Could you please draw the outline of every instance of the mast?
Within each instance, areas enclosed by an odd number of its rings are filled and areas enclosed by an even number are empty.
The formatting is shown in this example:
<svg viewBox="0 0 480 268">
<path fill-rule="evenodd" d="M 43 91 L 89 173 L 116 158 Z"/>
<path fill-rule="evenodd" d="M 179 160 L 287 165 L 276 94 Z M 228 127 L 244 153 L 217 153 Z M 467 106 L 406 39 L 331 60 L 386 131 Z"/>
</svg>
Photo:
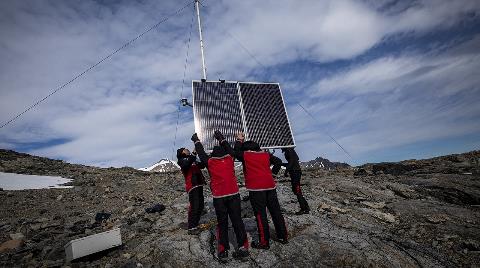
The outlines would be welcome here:
<svg viewBox="0 0 480 268">
<path fill-rule="evenodd" d="M 204 53 L 204 47 L 203 42 L 202 31 L 200 15 L 199 4 L 199 0 L 195 0 L 195 4 L 197 16 L 198 26 L 199 35 L 200 43 L 201 54 L 202 62 L 202 67 L 203 79 L 207 80 L 206 71 L 206 67 Z"/>
</svg>

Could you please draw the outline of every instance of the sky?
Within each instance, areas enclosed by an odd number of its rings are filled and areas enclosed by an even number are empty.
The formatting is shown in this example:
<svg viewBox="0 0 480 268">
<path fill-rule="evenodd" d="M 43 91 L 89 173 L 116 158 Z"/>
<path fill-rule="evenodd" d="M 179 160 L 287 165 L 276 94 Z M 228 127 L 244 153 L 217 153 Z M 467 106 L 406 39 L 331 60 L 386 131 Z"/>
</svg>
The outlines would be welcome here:
<svg viewBox="0 0 480 268">
<path fill-rule="evenodd" d="M 355 165 L 371 162 L 394 161 L 425 158 L 480 149 L 480 0 L 305 0 L 301 1 L 287 0 L 204 0 L 201 8 L 208 80 L 216 80 L 280 82 L 301 161 L 308 161 L 318 156 Z M 189 6 L 91 70 L 6 127 L 0 129 L 0 147 L 75 163 L 106 167 L 146 167 L 165 157 L 172 158 L 174 147 L 192 147 L 190 137 L 194 131 L 192 108 L 181 107 L 177 126 L 178 103 L 181 95 L 191 99 L 191 80 L 201 78 L 200 50 L 193 5 Z M 189 2 L 167 0 L 117 1 L 83 0 L 61 1 L 33 0 L 2 0 L 0 6 L 0 122 L 4 123 L 25 109 Z M 329 136 L 334 137 L 350 154 L 350 158 Z M 308 116 L 297 103 L 305 107 L 315 118 Z"/>
</svg>

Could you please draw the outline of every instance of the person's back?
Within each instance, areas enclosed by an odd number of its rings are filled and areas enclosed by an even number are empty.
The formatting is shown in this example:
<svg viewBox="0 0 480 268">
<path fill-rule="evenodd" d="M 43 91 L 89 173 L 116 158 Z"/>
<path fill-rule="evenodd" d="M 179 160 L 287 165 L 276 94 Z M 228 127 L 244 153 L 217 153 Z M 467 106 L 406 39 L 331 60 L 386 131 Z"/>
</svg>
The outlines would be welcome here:
<svg viewBox="0 0 480 268">
<path fill-rule="evenodd" d="M 229 246 L 228 229 L 228 219 L 230 218 L 236 237 L 239 248 L 234 252 L 233 257 L 242 259 L 250 256 L 248 251 L 249 245 L 247 235 L 243 221 L 241 217 L 241 203 L 237 179 L 235 175 L 234 165 L 233 150 L 223 137 L 220 132 L 216 131 L 214 136 L 219 142 L 221 146 L 215 146 L 210 156 L 207 155 L 201 143 L 196 134 L 192 135 L 192 140 L 195 144 L 195 148 L 202 163 L 205 164 L 210 175 L 210 184 L 217 220 L 218 259 L 222 262 L 227 262 Z"/>
<path fill-rule="evenodd" d="M 287 162 L 287 167 L 286 165 L 287 171 L 301 171 L 301 167 L 299 163 L 299 159 L 298 155 L 294 149 L 295 148 L 286 148 L 281 150 L 284 152 L 284 155 Z"/>
<path fill-rule="evenodd" d="M 245 151 L 243 155 L 244 163 L 244 171 L 245 185 L 248 190 L 268 190 L 275 189 L 276 185 L 270 167 L 270 154 L 266 152 L 260 151 Z"/>
<path fill-rule="evenodd" d="M 237 137 L 237 141 L 235 145 L 235 157 L 242 162 L 243 166 L 246 187 L 249 191 L 249 197 L 256 219 L 259 237 L 259 242 L 252 242 L 252 247 L 262 249 L 268 249 L 270 246 L 270 234 L 268 220 L 266 212 L 268 208 L 275 227 L 277 236 L 277 240 L 282 243 L 288 243 L 288 235 L 284 219 L 281 210 L 276 191 L 276 185 L 270 167 L 272 164 L 276 173 L 279 170 L 281 165 L 281 160 L 269 153 L 261 150 L 260 146 L 255 141 L 248 141 L 244 142 L 244 137 L 242 132 Z"/>
<path fill-rule="evenodd" d="M 226 155 L 214 157 L 210 157 L 207 162 L 207 168 L 209 172 L 210 176 L 210 185 L 213 197 L 217 198 L 237 194 L 239 191 L 236 175 L 235 177 L 234 162 L 233 157 L 227 154 Z"/>
<path fill-rule="evenodd" d="M 196 155 L 192 154 L 188 149 L 184 148 L 177 149 L 177 163 L 180 167 L 185 179 L 185 187 L 187 192 L 189 192 L 193 189 L 197 187 L 203 186 L 205 183 L 205 179 L 200 169 L 204 168 L 204 166 L 196 161 Z"/>
<path fill-rule="evenodd" d="M 205 180 L 203 175 L 200 169 L 204 167 L 201 163 L 197 163 L 195 155 L 190 153 L 189 149 L 183 148 L 177 149 L 177 156 L 178 162 L 177 162 L 180 167 L 185 180 L 185 189 L 188 195 L 189 200 L 188 221 L 188 234 L 196 234 L 201 230 L 198 228 L 200 219 L 204 206 L 203 185 L 205 184 Z"/>
<path fill-rule="evenodd" d="M 292 192 L 296 195 L 300 206 L 300 211 L 296 212 L 296 215 L 309 214 L 310 210 L 308 203 L 303 195 L 301 188 L 301 184 L 300 182 L 302 174 L 301 169 L 299 162 L 299 158 L 294 148 L 286 148 L 281 150 L 284 154 L 287 163 L 282 165 L 286 167 L 285 176 L 289 175 L 291 179 Z"/>
</svg>

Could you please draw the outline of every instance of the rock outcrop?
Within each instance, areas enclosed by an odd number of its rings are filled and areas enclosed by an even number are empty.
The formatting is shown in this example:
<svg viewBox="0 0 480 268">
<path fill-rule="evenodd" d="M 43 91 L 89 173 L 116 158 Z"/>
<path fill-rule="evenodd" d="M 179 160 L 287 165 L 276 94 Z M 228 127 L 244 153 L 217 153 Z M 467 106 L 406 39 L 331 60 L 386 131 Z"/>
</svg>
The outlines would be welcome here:
<svg viewBox="0 0 480 268">
<path fill-rule="evenodd" d="M 302 162 L 300 163 L 302 168 L 305 169 L 321 169 L 330 170 L 343 169 L 347 169 L 351 166 L 346 163 L 336 162 L 332 162 L 326 158 L 318 157 L 314 159 L 306 162 Z"/>
<path fill-rule="evenodd" d="M 250 259 L 244 263 L 231 259 L 227 267 L 312 267 L 350 266 L 359 267 L 476 267 L 480 262 L 480 185 L 479 164 L 480 152 L 476 151 L 464 154 L 423 160 L 411 160 L 393 164 L 371 164 L 360 167 L 364 170 L 354 176 L 354 169 L 330 171 L 319 169 L 306 170 L 302 179 L 303 190 L 312 210 L 310 215 L 294 216 L 298 206 L 287 179 L 280 179 L 277 187 L 279 199 L 285 214 L 291 241 L 285 245 L 273 241 L 269 251 L 252 249 Z M 11 172 L 27 174 L 60 176 L 73 179 L 74 188 L 13 191 L 0 191 L 0 245 L 0 266 L 69 267 L 99 266 L 104 267 L 224 267 L 215 258 L 215 215 L 209 190 L 205 186 L 206 210 L 201 221 L 205 230 L 198 235 L 188 235 L 185 229 L 188 200 L 183 188 L 183 178 L 178 171 L 167 173 L 152 173 L 139 171 L 132 168 L 98 168 L 71 164 L 0 149 L 0 172 Z M 63 247 L 68 241 L 106 230 L 118 225 L 122 230 L 123 246 L 71 262 L 66 261 Z M 256 225 L 248 202 L 242 202 L 242 213 L 249 235 L 256 240 Z M 167 207 L 160 213 L 146 213 L 145 208 L 160 203 Z M 106 221 L 96 222 L 94 218 L 99 211 L 112 214 Z M 242 197 L 247 194 L 242 187 Z"/>
</svg>

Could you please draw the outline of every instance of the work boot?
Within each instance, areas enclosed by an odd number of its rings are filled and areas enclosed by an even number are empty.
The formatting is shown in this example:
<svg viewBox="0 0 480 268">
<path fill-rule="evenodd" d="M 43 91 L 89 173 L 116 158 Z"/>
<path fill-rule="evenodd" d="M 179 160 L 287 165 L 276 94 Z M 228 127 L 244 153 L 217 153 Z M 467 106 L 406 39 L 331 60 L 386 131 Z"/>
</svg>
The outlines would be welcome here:
<svg viewBox="0 0 480 268">
<path fill-rule="evenodd" d="M 241 260 L 245 260 L 246 258 L 250 256 L 248 249 L 242 246 L 243 247 L 237 248 L 239 249 L 232 254 L 233 258 Z"/>
<path fill-rule="evenodd" d="M 197 226 L 197 227 L 192 228 L 188 229 L 188 234 L 191 235 L 196 235 L 200 234 L 202 230 Z"/>
<path fill-rule="evenodd" d="M 219 262 L 224 263 L 226 263 L 228 260 L 228 250 L 224 250 L 224 251 L 218 253 L 217 257 L 218 257 Z"/>
<path fill-rule="evenodd" d="M 267 250 L 271 247 L 268 244 L 264 245 L 263 245 L 256 241 L 252 241 L 251 243 L 251 247 L 257 249 L 263 249 Z"/>
<path fill-rule="evenodd" d="M 305 209 L 301 209 L 301 210 L 295 213 L 295 215 L 298 215 L 309 214 L 310 210 Z"/>
</svg>

